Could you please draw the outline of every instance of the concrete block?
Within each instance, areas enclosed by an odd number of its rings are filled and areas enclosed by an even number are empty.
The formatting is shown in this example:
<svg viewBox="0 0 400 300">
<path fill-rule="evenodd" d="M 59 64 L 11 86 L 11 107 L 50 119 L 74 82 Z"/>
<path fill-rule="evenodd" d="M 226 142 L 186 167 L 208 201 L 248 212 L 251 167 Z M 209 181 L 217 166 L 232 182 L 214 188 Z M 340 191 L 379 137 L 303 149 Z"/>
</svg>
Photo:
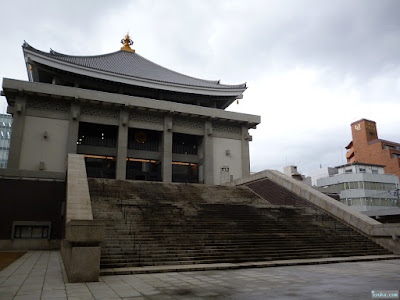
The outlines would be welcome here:
<svg viewBox="0 0 400 300">
<path fill-rule="evenodd" d="M 65 237 L 67 241 L 79 243 L 79 242 L 86 243 L 95 243 L 95 242 L 99 243 L 104 240 L 105 234 L 105 225 L 102 221 L 98 220 L 72 220 L 66 224 L 65 233 Z"/>
<path fill-rule="evenodd" d="M 85 282 L 92 282 L 99 281 L 101 247 L 70 247 L 66 251 L 66 260 L 65 258 L 64 263 L 67 273 L 68 279 L 70 283 Z"/>
</svg>

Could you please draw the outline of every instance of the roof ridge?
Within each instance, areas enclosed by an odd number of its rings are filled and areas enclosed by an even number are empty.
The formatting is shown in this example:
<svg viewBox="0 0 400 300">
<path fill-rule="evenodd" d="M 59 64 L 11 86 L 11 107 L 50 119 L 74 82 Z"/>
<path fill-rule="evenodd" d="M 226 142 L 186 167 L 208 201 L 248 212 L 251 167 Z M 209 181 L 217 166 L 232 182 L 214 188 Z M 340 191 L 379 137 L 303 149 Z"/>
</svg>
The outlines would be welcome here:
<svg viewBox="0 0 400 300">
<path fill-rule="evenodd" d="M 134 54 L 138 55 L 138 56 L 147 61 L 159 67 L 174 73 L 183 76 L 188 77 L 192 79 L 199 80 L 211 83 L 217 84 L 223 86 L 234 86 L 241 87 L 241 86 L 245 87 L 246 85 L 246 83 L 235 85 L 220 84 L 220 80 L 208 80 L 196 77 L 195 77 L 178 72 L 163 66 L 148 59 L 135 52 Z M 121 49 L 120 51 L 122 51 Z"/>
<path fill-rule="evenodd" d="M 45 55 L 54 55 L 67 57 L 76 58 L 88 58 L 105 57 L 110 56 L 119 52 L 123 50 L 120 50 L 104 54 L 92 55 L 70 55 L 55 51 L 51 47 L 49 52 L 42 51 L 33 47 L 27 43 L 26 42 L 27 45 L 28 46 L 24 48 L 30 48 L 28 49 L 36 51 Z"/>
<path fill-rule="evenodd" d="M 69 64 L 74 66 L 126 76 L 140 80 L 149 80 L 155 82 L 180 85 L 190 87 L 209 88 L 219 90 L 236 90 L 242 93 L 247 88 L 246 83 L 236 84 L 221 84 L 219 80 L 208 80 L 184 74 L 163 66 L 148 59 L 135 52 L 130 52 L 119 50 L 109 53 L 98 55 L 68 55 L 50 49 L 50 52 L 46 52 L 36 49 L 24 41 L 23 50 L 32 52 L 52 60 Z"/>
</svg>

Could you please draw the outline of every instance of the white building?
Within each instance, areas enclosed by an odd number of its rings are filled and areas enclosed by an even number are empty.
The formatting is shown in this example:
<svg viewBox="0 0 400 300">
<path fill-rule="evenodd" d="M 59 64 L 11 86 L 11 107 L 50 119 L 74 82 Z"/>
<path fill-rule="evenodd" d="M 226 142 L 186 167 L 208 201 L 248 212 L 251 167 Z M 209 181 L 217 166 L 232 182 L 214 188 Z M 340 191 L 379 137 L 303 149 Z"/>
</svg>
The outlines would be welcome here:
<svg viewBox="0 0 400 300">
<path fill-rule="evenodd" d="M 329 167 L 321 167 L 321 168 L 311 171 L 311 180 L 312 186 L 317 186 L 317 180 L 321 178 L 325 178 L 331 176 L 332 176 L 338 173 L 338 169 L 337 168 Z"/>
<path fill-rule="evenodd" d="M 350 206 L 354 209 L 360 211 L 366 211 L 397 207 L 399 202 L 398 197 L 399 179 L 397 175 L 385 174 L 383 165 L 379 165 L 359 163 L 353 163 L 336 167 L 339 173 L 323 178 L 317 180 L 317 185 L 320 191 L 326 191 L 330 193 L 335 193 L 339 194 L 341 202 Z"/>
<path fill-rule="evenodd" d="M 6 168 L 8 159 L 10 144 L 11 134 L 12 120 L 12 116 L 7 114 L 0 114 L 0 168 Z"/>
</svg>

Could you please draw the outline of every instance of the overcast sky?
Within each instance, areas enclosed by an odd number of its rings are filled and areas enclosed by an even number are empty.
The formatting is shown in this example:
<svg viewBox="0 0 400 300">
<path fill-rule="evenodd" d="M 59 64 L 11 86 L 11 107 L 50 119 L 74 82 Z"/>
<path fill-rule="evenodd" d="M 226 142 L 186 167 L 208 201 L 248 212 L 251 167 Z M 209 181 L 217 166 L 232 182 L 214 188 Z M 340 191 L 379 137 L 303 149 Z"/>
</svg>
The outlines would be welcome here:
<svg viewBox="0 0 400 300">
<path fill-rule="evenodd" d="M 320 166 L 334 166 L 345 163 L 345 147 L 351 140 L 350 123 L 363 118 L 377 121 L 379 138 L 400 142 L 400 0 L 345 0 L 325 1 L 319 0 L 235 1 L 202 0 L 74 1 L 15 1 L 2 2 L 0 24 L 0 77 L 28 80 L 21 47 L 24 40 L 37 49 L 47 51 L 51 48 L 59 52 L 72 55 L 95 55 L 118 51 L 121 46 L 120 41 L 128 30 L 134 42 L 133 48 L 141 55 L 159 64 L 179 72 L 204 79 L 217 80 L 227 84 L 247 83 L 248 88 L 239 104 L 232 104 L 227 110 L 261 115 L 261 124 L 251 132 L 253 140 L 250 145 L 252 172 L 267 169 L 281 169 L 286 165 L 297 165 L 299 170 L 307 175 Z M 6 99 L 0 96 L 0 114 L 6 111 Z"/>
</svg>

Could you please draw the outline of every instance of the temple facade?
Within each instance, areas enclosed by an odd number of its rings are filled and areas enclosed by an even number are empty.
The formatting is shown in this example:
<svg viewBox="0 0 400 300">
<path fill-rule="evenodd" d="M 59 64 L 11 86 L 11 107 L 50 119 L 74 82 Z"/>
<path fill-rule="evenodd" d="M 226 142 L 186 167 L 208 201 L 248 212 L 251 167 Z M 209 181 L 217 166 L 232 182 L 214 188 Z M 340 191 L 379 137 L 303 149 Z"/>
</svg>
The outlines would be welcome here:
<svg viewBox="0 0 400 300">
<path fill-rule="evenodd" d="M 165 68 L 144 58 L 131 49 L 132 42 L 128 35 L 121 41 L 124 45 L 119 51 L 97 56 L 74 56 L 62 54 L 52 50 L 48 53 L 35 49 L 25 42 L 22 46 L 28 74 L 29 81 L 24 81 L 4 78 L 2 95 L 6 96 L 9 107 L 7 111 L 13 115 L 13 127 L 7 168 L 34 171 L 38 174 L 45 172 L 65 173 L 67 153 L 76 153 L 85 155 L 88 177 L 95 177 L 170 182 L 187 182 L 211 184 L 221 184 L 250 174 L 249 144 L 251 137 L 248 131 L 261 122 L 259 116 L 224 111 L 235 99 L 242 99 L 247 84 L 226 85 L 216 81 L 204 80 L 184 75 Z"/>
</svg>

